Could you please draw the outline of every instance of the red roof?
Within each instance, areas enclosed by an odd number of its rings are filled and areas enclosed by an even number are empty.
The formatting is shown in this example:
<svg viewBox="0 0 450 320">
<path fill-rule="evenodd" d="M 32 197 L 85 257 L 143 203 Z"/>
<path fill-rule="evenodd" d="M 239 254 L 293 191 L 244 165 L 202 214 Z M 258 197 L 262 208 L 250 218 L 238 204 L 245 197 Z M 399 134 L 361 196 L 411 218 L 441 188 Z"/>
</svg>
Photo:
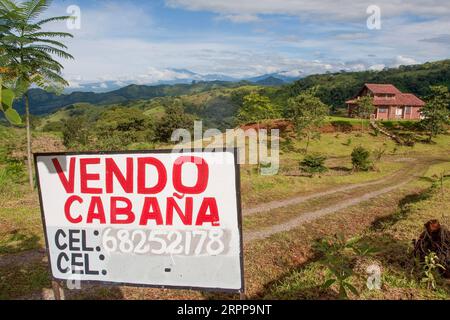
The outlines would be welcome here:
<svg viewBox="0 0 450 320">
<path fill-rule="evenodd" d="M 366 86 L 372 93 L 377 94 L 401 94 L 401 91 L 397 89 L 394 85 L 388 84 L 365 84 L 365 88 Z"/>
<path fill-rule="evenodd" d="M 423 107 L 426 103 L 420 99 L 413 94 L 406 93 L 401 93 L 395 86 L 388 84 L 364 84 L 374 95 L 379 94 L 394 95 L 390 97 L 379 97 L 375 96 L 373 102 L 374 106 L 412 106 Z M 357 104 L 357 98 L 345 102 L 348 104 Z"/>
</svg>

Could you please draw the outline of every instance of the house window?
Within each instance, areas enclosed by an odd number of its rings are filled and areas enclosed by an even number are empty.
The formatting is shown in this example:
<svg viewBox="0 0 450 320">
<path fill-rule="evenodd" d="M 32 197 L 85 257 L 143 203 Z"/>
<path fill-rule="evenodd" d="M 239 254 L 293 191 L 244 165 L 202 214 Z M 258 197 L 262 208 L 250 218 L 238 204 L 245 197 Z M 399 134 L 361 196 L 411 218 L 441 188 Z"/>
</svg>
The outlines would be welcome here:
<svg viewBox="0 0 450 320">
<path fill-rule="evenodd" d="M 410 107 L 405 107 L 405 113 L 407 114 L 411 114 L 412 110 L 412 108 Z"/>
<path fill-rule="evenodd" d="M 378 111 L 380 113 L 387 113 L 388 112 L 388 108 L 379 108 Z"/>
</svg>

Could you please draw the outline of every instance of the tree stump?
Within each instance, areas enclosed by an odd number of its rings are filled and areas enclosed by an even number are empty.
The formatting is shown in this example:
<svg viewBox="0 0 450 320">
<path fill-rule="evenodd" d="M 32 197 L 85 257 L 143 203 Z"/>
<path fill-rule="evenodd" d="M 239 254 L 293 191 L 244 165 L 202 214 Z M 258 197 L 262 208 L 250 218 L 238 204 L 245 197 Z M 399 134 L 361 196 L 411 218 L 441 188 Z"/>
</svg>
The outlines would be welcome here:
<svg viewBox="0 0 450 320">
<path fill-rule="evenodd" d="M 437 220 L 431 220 L 424 225 L 425 229 L 420 236 L 418 240 L 413 240 L 414 246 L 414 256 L 420 259 L 421 263 L 425 260 L 425 256 L 432 252 L 436 253 L 440 263 L 445 267 L 445 270 L 440 270 L 445 278 L 450 278 L 450 232 L 445 226 L 441 226 L 440 222 Z"/>
</svg>

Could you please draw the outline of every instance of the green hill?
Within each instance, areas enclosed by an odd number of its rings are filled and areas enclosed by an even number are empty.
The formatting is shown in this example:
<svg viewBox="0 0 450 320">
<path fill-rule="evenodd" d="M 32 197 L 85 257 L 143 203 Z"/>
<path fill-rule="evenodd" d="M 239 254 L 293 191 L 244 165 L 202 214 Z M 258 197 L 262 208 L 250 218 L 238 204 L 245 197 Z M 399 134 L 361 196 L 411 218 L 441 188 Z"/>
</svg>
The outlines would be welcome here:
<svg viewBox="0 0 450 320">
<path fill-rule="evenodd" d="M 219 88 L 238 87 L 241 83 L 236 83 L 221 81 L 214 81 L 210 82 L 197 82 L 190 84 L 162 85 L 153 86 L 139 85 L 132 85 L 113 91 L 105 93 L 81 92 L 75 92 L 68 94 L 57 95 L 40 89 L 31 89 L 29 92 L 31 112 L 36 115 L 42 115 L 49 114 L 64 107 L 78 103 L 100 104 L 102 105 L 119 104 L 137 100 L 146 100 L 158 97 L 175 96 L 190 94 L 194 94 Z M 16 109 L 22 114 L 24 111 L 24 101 L 18 100 L 15 104 Z"/>
</svg>

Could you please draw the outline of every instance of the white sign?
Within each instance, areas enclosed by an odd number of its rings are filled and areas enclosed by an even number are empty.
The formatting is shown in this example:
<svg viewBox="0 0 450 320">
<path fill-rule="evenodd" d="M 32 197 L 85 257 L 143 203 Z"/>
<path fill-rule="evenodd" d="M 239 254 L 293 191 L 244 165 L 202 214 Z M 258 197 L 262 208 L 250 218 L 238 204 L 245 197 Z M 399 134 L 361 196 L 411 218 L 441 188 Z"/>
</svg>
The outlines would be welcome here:
<svg viewBox="0 0 450 320">
<path fill-rule="evenodd" d="M 174 153 L 170 151 L 149 152 L 84 154 L 36 154 L 35 160 L 40 192 L 42 213 L 51 268 L 54 278 L 64 280 L 76 278 L 82 281 L 98 281 L 114 283 L 198 289 L 223 290 L 237 292 L 243 291 L 242 245 L 239 174 L 235 152 L 208 152 Z"/>
</svg>

